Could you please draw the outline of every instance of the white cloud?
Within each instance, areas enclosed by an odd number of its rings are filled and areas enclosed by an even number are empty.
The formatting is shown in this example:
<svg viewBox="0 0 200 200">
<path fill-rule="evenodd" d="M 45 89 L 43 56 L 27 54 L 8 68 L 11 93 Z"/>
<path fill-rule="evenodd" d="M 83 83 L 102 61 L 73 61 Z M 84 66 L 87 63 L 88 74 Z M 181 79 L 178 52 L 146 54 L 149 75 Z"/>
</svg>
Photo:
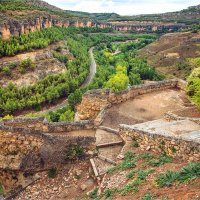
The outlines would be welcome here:
<svg viewBox="0 0 200 200">
<path fill-rule="evenodd" d="M 189 7 L 187 6 L 197 5 L 199 4 L 199 0 L 55 0 L 46 0 L 49 4 L 55 5 L 63 9 L 80 11 L 93 12 L 114 12 L 118 13 L 122 15 L 128 15 L 158 13 L 174 11 L 177 11 Z"/>
</svg>

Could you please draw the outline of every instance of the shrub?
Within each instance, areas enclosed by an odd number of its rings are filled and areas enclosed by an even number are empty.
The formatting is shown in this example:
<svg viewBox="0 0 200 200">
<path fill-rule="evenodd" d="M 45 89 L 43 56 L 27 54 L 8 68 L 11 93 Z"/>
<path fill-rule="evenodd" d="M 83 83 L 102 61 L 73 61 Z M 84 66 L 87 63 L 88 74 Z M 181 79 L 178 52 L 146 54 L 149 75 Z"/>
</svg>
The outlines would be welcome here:
<svg viewBox="0 0 200 200">
<path fill-rule="evenodd" d="M 4 194 L 3 186 L 1 182 L 0 184 L 0 195 L 3 194 Z"/>
<path fill-rule="evenodd" d="M 82 158 L 84 155 L 84 151 L 83 147 L 78 144 L 70 144 L 67 148 L 65 152 L 65 159 L 66 161 L 71 160 L 76 160 Z"/>
<path fill-rule="evenodd" d="M 136 154 L 129 152 L 128 151 L 125 155 L 123 162 L 116 166 L 109 169 L 108 170 L 107 172 L 109 173 L 113 173 L 115 171 L 121 171 L 132 168 L 136 167 L 135 160 L 134 161 L 135 155 Z"/>
<path fill-rule="evenodd" d="M 51 178 L 55 178 L 57 175 L 57 169 L 56 168 L 52 168 L 48 170 L 48 177 Z"/>
<path fill-rule="evenodd" d="M 172 162 L 172 158 L 168 156 L 162 155 L 158 158 L 160 159 L 153 159 L 148 162 L 149 165 L 155 167 L 157 167 L 165 164 L 168 163 Z"/>
<path fill-rule="evenodd" d="M 97 192 L 98 192 L 98 188 L 96 188 L 91 192 L 89 193 L 89 197 L 92 199 L 96 199 L 98 197 Z"/>
<path fill-rule="evenodd" d="M 117 73 L 117 74 L 111 77 L 105 85 L 105 88 L 110 89 L 111 89 L 115 92 L 121 91 L 122 90 L 127 89 L 129 83 L 129 79 L 127 75 L 122 73 Z"/>
<path fill-rule="evenodd" d="M 190 163 L 186 166 L 184 167 L 179 171 L 178 172 L 168 171 L 165 173 L 158 176 L 155 181 L 159 187 L 170 186 L 176 181 L 181 183 L 183 182 L 192 180 L 198 178 L 196 177 L 200 177 L 200 162 L 196 162 L 198 163 Z"/>
<path fill-rule="evenodd" d="M 111 197 L 112 195 L 118 191 L 116 188 L 111 188 L 113 189 L 106 189 L 103 193 L 103 195 L 106 199 Z"/>
<path fill-rule="evenodd" d="M 33 64 L 32 60 L 29 58 L 26 59 L 21 61 L 19 68 L 20 68 L 20 73 L 24 74 L 28 69 L 33 70 L 35 69 L 35 64 Z"/>
<path fill-rule="evenodd" d="M 200 108 L 200 67 L 199 67 L 195 69 L 194 69 L 190 76 L 189 75 L 188 81 L 187 92 L 191 100 Z"/>
<path fill-rule="evenodd" d="M 142 181 L 139 179 L 137 179 L 135 180 L 129 184 L 127 184 L 127 185 L 123 187 L 122 191 L 121 191 L 123 195 L 125 195 L 131 191 L 138 191 L 139 187 L 139 185 L 140 185 Z"/>
<path fill-rule="evenodd" d="M 134 170 L 130 171 L 127 175 L 128 180 L 129 179 L 133 179 L 137 171 L 138 170 Z"/>
<path fill-rule="evenodd" d="M 2 70 L 3 74 L 5 74 L 6 76 L 10 76 L 11 75 L 11 71 L 9 67 L 7 65 L 5 68 L 4 66 Z"/>
<path fill-rule="evenodd" d="M 152 193 L 150 192 L 148 192 L 145 196 L 140 199 L 142 200 L 152 200 Z"/>
<path fill-rule="evenodd" d="M 75 92 L 69 95 L 68 100 L 69 106 L 74 110 L 76 105 L 82 101 L 82 95 L 83 95 L 81 91 L 82 90 L 77 89 Z"/>
<path fill-rule="evenodd" d="M 12 119 L 14 117 L 11 115 L 7 115 L 2 118 L 4 119 Z"/>
</svg>

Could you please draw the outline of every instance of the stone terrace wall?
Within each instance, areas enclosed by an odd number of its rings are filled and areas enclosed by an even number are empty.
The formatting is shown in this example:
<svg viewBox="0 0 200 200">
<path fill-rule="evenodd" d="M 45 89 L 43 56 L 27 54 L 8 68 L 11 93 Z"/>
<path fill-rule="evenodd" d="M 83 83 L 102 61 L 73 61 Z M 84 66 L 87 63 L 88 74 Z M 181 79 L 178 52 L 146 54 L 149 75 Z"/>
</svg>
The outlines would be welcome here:
<svg viewBox="0 0 200 200">
<path fill-rule="evenodd" d="M 58 168 L 64 164 L 71 162 L 71 153 L 74 148 L 81 148 L 83 151 L 83 157 L 87 156 L 87 151 L 95 149 L 95 137 L 87 136 L 82 136 L 72 137 L 69 135 L 60 133 L 59 135 L 55 134 L 47 133 L 43 132 L 43 126 L 44 118 L 39 118 L 37 119 L 18 119 L 6 120 L 0 122 L 0 181 L 3 185 L 5 192 L 9 192 L 10 190 L 14 189 L 23 184 L 25 174 L 33 174 L 41 170 L 45 170 L 54 167 Z M 58 133 L 57 131 L 67 131 L 74 129 L 90 128 L 93 127 L 91 124 L 87 128 L 88 124 L 87 122 L 80 123 L 56 124 L 47 125 L 49 132 L 53 132 Z M 60 129 L 58 130 L 58 126 Z M 72 158 L 75 159 L 76 157 Z"/>
<path fill-rule="evenodd" d="M 94 120 L 98 115 L 98 123 L 100 120 L 98 114 L 103 110 L 115 104 L 117 104 L 121 103 L 138 96 L 144 94 L 156 91 L 163 90 L 171 88 L 175 88 L 177 87 L 180 89 L 184 89 L 185 85 L 186 85 L 184 81 L 181 81 L 177 79 L 172 79 L 174 80 L 169 80 L 161 81 L 154 83 L 150 83 L 141 85 L 133 86 L 126 90 L 119 92 L 114 93 L 110 90 L 92 90 L 87 92 L 83 97 L 83 99 L 81 103 L 77 108 L 77 120 L 86 120 L 90 119 Z"/>
<path fill-rule="evenodd" d="M 189 120 L 194 122 L 200 125 L 200 116 L 199 118 L 200 112 L 196 107 L 192 107 L 190 108 L 174 111 L 170 111 L 166 113 L 165 114 L 165 119 L 169 121 L 180 120 Z"/>
<path fill-rule="evenodd" d="M 20 170 L 25 171 L 36 171 L 42 169 L 51 167 L 54 165 L 58 165 L 68 161 L 64 159 L 64 153 L 68 151 L 68 147 L 72 144 L 75 144 L 81 146 L 86 150 L 93 146 L 95 139 L 94 137 L 85 136 L 77 137 L 71 137 L 67 135 L 64 136 L 60 135 L 55 135 L 57 134 L 52 135 L 49 133 L 43 133 L 42 131 L 25 128 L 11 127 L 0 125 L 0 144 L 1 148 L 0 153 L 1 160 L 0 161 L 0 169 Z"/>
<path fill-rule="evenodd" d="M 41 117 L 37 118 L 22 118 L 4 119 L 1 123 L 3 124 L 10 127 L 10 129 L 14 128 L 15 127 L 28 128 L 32 130 L 38 130 L 42 131 L 46 133 L 55 133 L 68 132 L 76 130 L 81 130 L 92 129 L 96 128 L 94 126 L 94 121 L 89 121 L 89 120 L 77 122 L 71 122 L 53 123 L 48 123 L 47 119 L 44 117 Z"/>
<path fill-rule="evenodd" d="M 148 132 L 131 129 L 132 128 L 125 125 L 120 125 L 120 130 L 119 132 L 121 137 L 123 138 L 127 145 L 131 143 L 133 144 L 137 144 L 142 151 L 151 151 L 157 153 L 165 153 L 170 156 L 178 158 L 185 160 L 195 161 L 199 161 L 200 159 L 200 144 L 199 142 L 183 140 L 184 139 L 154 134 Z"/>
</svg>

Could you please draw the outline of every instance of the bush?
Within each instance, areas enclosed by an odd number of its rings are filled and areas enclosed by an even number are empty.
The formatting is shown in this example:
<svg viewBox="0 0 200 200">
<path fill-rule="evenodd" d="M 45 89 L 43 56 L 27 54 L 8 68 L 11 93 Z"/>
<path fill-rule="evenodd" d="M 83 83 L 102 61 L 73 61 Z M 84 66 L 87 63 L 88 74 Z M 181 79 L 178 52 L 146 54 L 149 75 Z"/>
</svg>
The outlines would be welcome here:
<svg viewBox="0 0 200 200">
<path fill-rule="evenodd" d="M 69 95 L 68 100 L 69 106 L 74 110 L 76 105 L 82 101 L 82 95 L 83 95 L 81 91 L 82 90 L 77 89 L 75 92 Z"/>
<path fill-rule="evenodd" d="M 131 85 L 137 85 L 141 84 L 141 78 L 139 74 L 135 74 L 131 72 L 129 75 L 129 81 Z"/>
<path fill-rule="evenodd" d="M 1 182 L 0 184 L 0 195 L 3 194 L 4 194 L 3 186 Z"/>
<path fill-rule="evenodd" d="M 4 75 L 9 76 L 11 75 L 11 69 L 7 66 L 5 67 L 3 67 L 2 71 Z"/>
<path fill-rule="evenodd" d="M 152 193 L 150 192 L 148 192 L 145 196 L 140 199 L 142 200 L 152 200 Z"/>
<path fill-rule="evenodd" d="M 91 192 L 90 191 L 89 196 L 91 199 L 95 199 L 99 196 L 97 194 L 98 192 L 98 188 L 96 188 Z"/>
<path fill-rule="evenodd" d="M 127 89 L 129 83 L 129 79 L 128 76 L 122 73 L 117 73 L 117 74 L 111 77 L 105 85 L 105 88 L 110 89 L 111 89 L 115 92 L 117 92 Z"/>
<path fill-rule="evenodd" d="M 180 183 L 192 180 L 197 178 L 200 177 L 200 162 L 196 162 L 198 163 L 191 163 L 184 167 L 179 171 L 175 172 L 171 171 L 167 171 L 167 172 L 158 176 L 155 181 L 159 187 L 171 186 L 174 182 L 178 182 Z"/>
<path fill-rule="evenodd" d="M 26 58 L 28 59 L 22 60 L 22 62 L 21 62 L 19 67 L 20 69 L 20 73 L 23 74 L 28 70 L 31 69 L 29 70 L 34 70 L 35 68 L 35 66 L 30 58 Z"/>
<path fill-rule="evenodd" d="M 83 147 L 82 147 L 78 144 L 70 144 L 67 148 L 67 150 L 65 152 L 65 159 L 66 161 L 73 160 L 81 159 L 84 155 L 84 151 Z"/>
<path fill-rule="evenodd" d="M 199 67 L 195 69 L 194 69 L 190 76 L 189 76 L 188 80 L 187 93 L 192 101 L 200 108 L 200 67 Z"/>
<path fill-rule="evenodd" d="M 165 164 L 168 163 L 172 162 L 172 158 L 168 156 L 161 155 L 159 159 L 153 159 L 148 162 L 149 165 L 155 167 L 157 167 Z"/>
<path fill-rule="evenodd" d="M 55 178 L 57 175 L 57 169 L 56 168 L 52 168 L 48 170 L 48 177 L 51 178 Z"/>
</svg>

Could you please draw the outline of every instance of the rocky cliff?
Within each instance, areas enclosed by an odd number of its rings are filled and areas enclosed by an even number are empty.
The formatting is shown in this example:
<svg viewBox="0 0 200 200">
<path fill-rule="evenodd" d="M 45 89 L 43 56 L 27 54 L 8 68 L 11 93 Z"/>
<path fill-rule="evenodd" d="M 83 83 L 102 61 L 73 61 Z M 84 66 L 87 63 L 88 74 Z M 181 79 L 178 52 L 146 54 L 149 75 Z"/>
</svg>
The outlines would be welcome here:
<svg viewBox="0 0 200 200">
<path fill-rule="evenodd" d="M 40 30 L 46 28 L 52 27 L 53 26 L 66 27 L 70 26 L 81 27 L 89 27 L 96 26 L 96 23 L 92 22 L 92 20 L 88 19 L 79 19 L 75 18 L 63 19 L 57 19 L 56 17 L 52 16 L 48 15 L 50 16 L 42 17 L 38 17 L 34 19 L 30 19 L 22 21 L 16 20 L 12 20 L 4 21 L 0 26 L 0 36 L 1 34 L 3 40 L 5 40 L 9 39 L 11 35 L 18 36 L 22 34 L 26 34 L 30 32 L 35 32 L 33 31 Z"/>
</svg>

